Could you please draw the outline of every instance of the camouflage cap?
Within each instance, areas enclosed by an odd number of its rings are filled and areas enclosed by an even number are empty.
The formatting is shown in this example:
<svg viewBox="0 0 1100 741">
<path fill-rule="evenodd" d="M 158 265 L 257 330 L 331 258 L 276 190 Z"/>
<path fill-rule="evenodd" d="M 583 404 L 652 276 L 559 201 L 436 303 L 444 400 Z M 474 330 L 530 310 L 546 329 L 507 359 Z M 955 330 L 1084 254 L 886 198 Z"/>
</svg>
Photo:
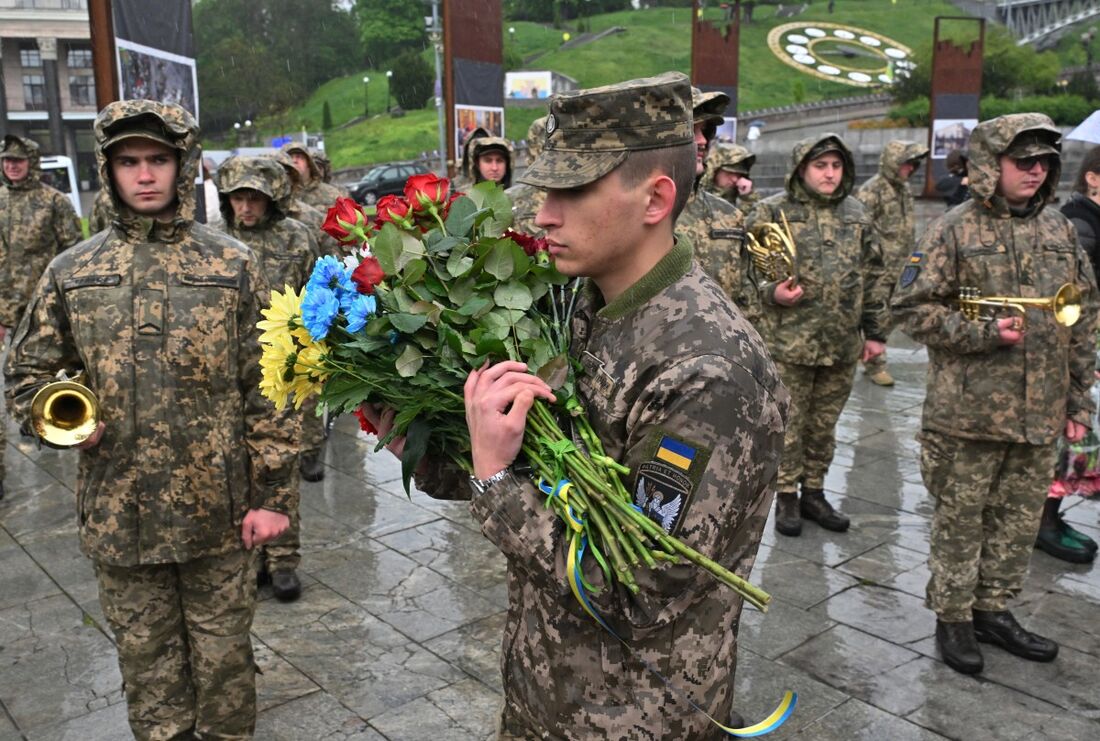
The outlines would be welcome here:
<svg viewBox="0 0 1100 741">
<path fill-rule="evenodd" d="M 1030 129 L 1022 132 L 1014 138 L 1003 154 L 1014 159 L 1020 159 L 1035 156 L 1050 154 L 1060 155 L 1060 136 L 1044 129 Z"/>
<path fill-rule="evenodd" d="M 37 143 L 32 140 L 23 138 L 13 135 L 6 135 L 3 140 L 3 146 L 0 150 L 0 159 L 29 159 L 36 153 L 31 149 L 37 149 Z"/>
<path fill-rule="evenodd" d="M 718 91 L 704 92 L 698 88 L 691 87 L 692 96 L 693 120 L 694 125 L 705 124 L 712 124 L 721 125 L 724 121 L 724 114 L 730 102 L 729 95 Z"/>
<path fill-rule="evenodd" d="M 161 119 L 152 113 L 135 116 L 121 120 L 107 129 L 107 137 L 101 147 L 105 150 L 124 140 L 135 138 L 143 138 L 158 142 L 173 148 L 177 147 L 179 137 L 174 136 Z"/>
<path fill-rule="evenodd" d="M 596 181 L 619 166 L 630 152 L 672 147 L 693 143 L 693 128 L 690 107 L 691 92 L 688 78 L 681 73 L 669 72 L 655 77 L 632 80 L 613 85 L 559 94 L 552 99 L 546 125 L 547 134 L 544 149 L 519 180 L 540 188 L 562 189 L 576 187 Z"/>
</svg>

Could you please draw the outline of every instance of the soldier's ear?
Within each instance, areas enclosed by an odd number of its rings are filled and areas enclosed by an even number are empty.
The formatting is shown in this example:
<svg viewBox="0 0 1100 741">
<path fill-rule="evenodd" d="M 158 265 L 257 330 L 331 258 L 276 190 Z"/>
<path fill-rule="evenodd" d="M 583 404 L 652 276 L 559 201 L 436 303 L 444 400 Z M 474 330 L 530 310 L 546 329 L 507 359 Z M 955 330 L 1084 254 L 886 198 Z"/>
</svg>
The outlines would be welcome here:
<svg viewBox="0 0 1100 741">
<path fill-rule="evenodd" d="M 643 221 L 647 225 L 655 225 L 660 223 L 671 216 L 676 201 L 677 187 L 672 178 L 659 172 L 655 172 L 649 179 L 646 194 L 647 198 Z"/>
</svg>

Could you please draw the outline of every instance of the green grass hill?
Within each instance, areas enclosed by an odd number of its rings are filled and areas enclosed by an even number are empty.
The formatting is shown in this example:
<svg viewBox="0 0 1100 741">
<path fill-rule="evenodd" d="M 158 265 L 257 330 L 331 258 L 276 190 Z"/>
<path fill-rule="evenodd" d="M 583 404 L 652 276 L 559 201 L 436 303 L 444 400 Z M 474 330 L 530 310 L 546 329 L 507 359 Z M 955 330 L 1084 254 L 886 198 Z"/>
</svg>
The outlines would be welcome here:
<svg viewBox="0 0 1100 741">
<path fill-rule="evenodd" d="M 504 22 L 505 45 L 513 46 L 517 56 L 527 61 L 523 69 L 550 69 L 573 77 L 584 88 L 676 69 L 690 74 L 691 21 L 689 8 L 653 8 L 592 16 L 586 20 L 593 33 L 617 26 L 627 29 L 624 33 L 614 34 L 585 45 L 561 50 L 563 31 L 578 35 L 575 28 L 558 29 L 526 22 Z M 824 0 L 819 0 L 794 18 L 776 18 L 776 5 L 756 5 L 752 23 L 744 25 L 741 33 L 740 110 L 745 111 L 806 101 L 865 94 L 873 91 L 803 75 L 777 59 L 767 47 L 767 34 L 771 28 L 788 22 L 817 21 L 847 24 L 873 31 L 913 47 L 931 38 L 936 15 L 959 15 L 959 9 L 944 0 L 838 0 L 831 15 Z M 336 128 L 326 134 L 326 145 L 336 168 L 415 157 L 438 146 L 435 111 L 431 108 L 408 112 L 402 119 L 386 117 L 387 89 L 384 71 L 368 70 L 326 83 L 299 106 L 283 114 L 256 121 L 256 135 L 263 141 L 278 133 L 299 130 L 304 124 L 313 132 L 321 126 L 323 102 L 328 101 Z M 541 111 L 507 106 L 505 118 L 508 136 L 516 141 L 524 137 L 529 124 Z M 341 126 L 364 115 L 364 75 L 369 75 L 369 119 Z M 232 134 L 228 140 L 207 142 L 212 147 L 233 146 Z M 706 17 L 721 18 L 719 8 L 708 9 Z"/>
</svg>

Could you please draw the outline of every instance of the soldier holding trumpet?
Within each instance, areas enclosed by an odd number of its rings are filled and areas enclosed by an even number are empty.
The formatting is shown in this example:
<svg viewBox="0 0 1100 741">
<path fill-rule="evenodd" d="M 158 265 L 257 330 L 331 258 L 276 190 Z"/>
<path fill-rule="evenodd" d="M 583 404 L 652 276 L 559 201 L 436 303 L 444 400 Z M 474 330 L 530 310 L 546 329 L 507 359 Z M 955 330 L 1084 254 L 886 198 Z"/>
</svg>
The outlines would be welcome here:
<svg viewBox="0 0 1100 741">
<path fill-rule="evenodd" d="M 1060 133 L 1046 115 L 1030 113 L 1007 115 L 979 124 L 970 138 L 970 201 L 952 210 L 929 227 L 901 273 L 890 306 L 904 332 L 928 346 L 930 363 L 920 437 L 922 478 L 935 500 L 926 605 L 937 614 L 936 637 L 945 662 L 960 673 L 978 673 L 984 666 L 978 642 L 990 643 L 1031 661 L 1053 661 L 1058 645 L 1019 626 L 1006 606 L 1022 586 L 1055 459 L 1056 438 L 1081 439 L 1090 423 L 1097 290 L 1092 271 L 1067 218 L 1045 205 L 1053 198 L 1060 171 Z"/>
</svg>

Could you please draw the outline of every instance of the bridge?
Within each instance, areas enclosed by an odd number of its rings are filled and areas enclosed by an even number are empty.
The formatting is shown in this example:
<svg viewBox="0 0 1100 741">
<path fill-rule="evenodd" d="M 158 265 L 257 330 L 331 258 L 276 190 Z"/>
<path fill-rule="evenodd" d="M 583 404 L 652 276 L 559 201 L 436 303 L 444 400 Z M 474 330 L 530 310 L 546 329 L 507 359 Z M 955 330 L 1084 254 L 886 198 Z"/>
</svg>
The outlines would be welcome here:
<svg viewBox="0 0 1100 741">
<path fill-rule="evenodd" d="M 1100 16 L 1100 0 L 997 0 L 993 19 L 1003 24 L 1017 39 L 1020 45 L 1033 43 L 1040 48 L 1053 44 L 1060 36 L 1060 31 L 1075 23 Z M 981 3 L 986 7 L 987 13 L 983 13 L 988 19 L 990 7 L 995 3 Z"/>
</svg>

